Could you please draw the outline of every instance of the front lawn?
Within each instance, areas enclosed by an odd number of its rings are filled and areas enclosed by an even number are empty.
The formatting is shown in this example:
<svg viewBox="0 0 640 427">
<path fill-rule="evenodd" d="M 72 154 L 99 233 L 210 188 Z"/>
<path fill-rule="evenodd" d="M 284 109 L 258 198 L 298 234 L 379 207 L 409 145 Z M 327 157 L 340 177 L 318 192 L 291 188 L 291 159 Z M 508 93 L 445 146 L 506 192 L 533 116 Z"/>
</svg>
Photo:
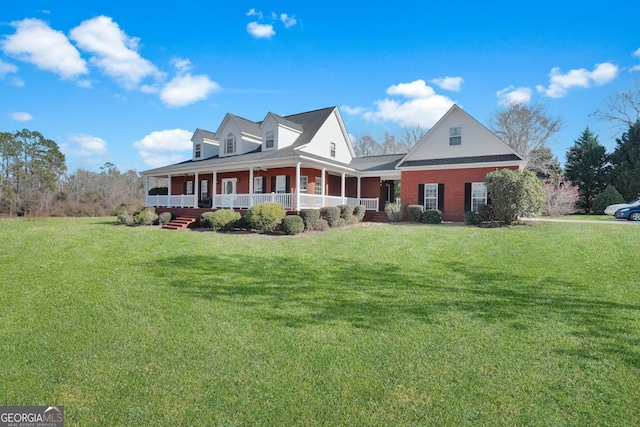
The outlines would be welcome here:
<svg viewBox="0 0 640 427">
<path fill-rule="evenodd" d="M 0 219 L 0 405 L 64 405 L 68 426 L 281 425 L 640 425 L 640 297 L 639 274 L 640 227 L 621 227 L 616 224 L 552 223 L 496 229 L 412 224 L 352 227 L 309 236 L 273 237 L 162 230 L 156 227 L 118 227 L 113 219 Z"/>
</svg>

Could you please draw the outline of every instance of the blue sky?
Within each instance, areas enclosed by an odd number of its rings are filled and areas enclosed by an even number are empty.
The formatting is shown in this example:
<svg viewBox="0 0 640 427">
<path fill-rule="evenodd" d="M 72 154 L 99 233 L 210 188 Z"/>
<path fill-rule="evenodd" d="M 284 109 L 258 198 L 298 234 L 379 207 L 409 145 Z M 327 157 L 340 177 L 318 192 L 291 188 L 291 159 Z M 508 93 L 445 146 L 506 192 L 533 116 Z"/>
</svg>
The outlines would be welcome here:
<svg viewBox="0 0 640 427">
<path fill-rule="evenodd" d="M 637 28 L 640 5 L 637 1 L 608 2 L 439 2 L 414 1 L 363 5 L 346 2 L 278 2 L 150 1 L 22 1 L 3 2 L 0 8 L 0 131 L 35 130 L 56 141 L 65 154 L 70 172 L 79 167 L 96 170 L 108 160 L 122 169 L 143 170 L 191 158 L 190 138 L 196 127 L 215 131 L 227 112 L 259 122 L 269 112 L 285 115 L 338 105 L 349 133 L 356 138 L 367 132 L 381 141 L 385 132 L 401 136 L 403 126 L 430 127 L 455 102 L 485 125 L 498 108 L 511 100 L 543 104 L 550 114 L 561 116 L 565 125 L 550 147 L 562 163 L 568 148 L 588 125 L 610 152 L 615 146 L 614 129 L 589 115 L 605 107 L 608 97 L 633 88 L 640 75 L 640 33 Z"/>
</svg>

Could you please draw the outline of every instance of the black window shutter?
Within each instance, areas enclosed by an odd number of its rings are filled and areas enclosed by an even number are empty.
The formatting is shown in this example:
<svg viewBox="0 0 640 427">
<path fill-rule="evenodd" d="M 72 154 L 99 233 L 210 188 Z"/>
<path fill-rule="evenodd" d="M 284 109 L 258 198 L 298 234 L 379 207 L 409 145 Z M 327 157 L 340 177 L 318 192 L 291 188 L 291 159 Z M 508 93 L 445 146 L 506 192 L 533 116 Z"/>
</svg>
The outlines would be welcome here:
<svg viewBox="0 0 640 427">
<path fill-rule="evenodd" d="M 262 180 L 262 193 L 266 193 L 267 191 L 267 182 L 266 177 L 263 177 Z"/>
<path fill-rule="evenodd" d="M 418 203 L 419 205 L 424 206 L 424 195 L 425 191 L 424 184 L 419 184 L 418 187 Z"/>
<path fill-rule="evenodd" d="M 291 192 L 291 188 L 290 175 L 286 175 L 286 181 L 285 179 L 286 184 L 285 189 L 285 193 L 289 193 Z M 296 191 L 298 191 L 297 188 Z"/>
<path fill-rule="evenodd" d="M 438 196 L 437 207 L 442 213 L 444 210 L 444 183 L 439 183 L 438 186 Z"/>
<path fill-rule="evenodd" d="M 465 183 L 465 187 L 464 206 L 464 211 L 467 212 L 471 210 L 471 183 Z"/>
<path fill-rule="evenodd" d="M 271 192 L 274 193 L 276 192 L 276 176 L 272 176 L 271 179 Z"/>
</svg>

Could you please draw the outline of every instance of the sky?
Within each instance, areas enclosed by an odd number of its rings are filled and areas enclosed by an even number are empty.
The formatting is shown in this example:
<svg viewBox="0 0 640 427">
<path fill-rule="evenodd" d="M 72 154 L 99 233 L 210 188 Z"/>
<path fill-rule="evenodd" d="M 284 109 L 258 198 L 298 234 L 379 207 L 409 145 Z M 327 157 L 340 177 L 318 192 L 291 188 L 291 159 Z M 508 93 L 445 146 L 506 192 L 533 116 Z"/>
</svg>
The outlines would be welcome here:
<svg viewBox="0 0 640 427">
<path fill-rule="evenodd" d="M 637 26 L 640 2 L 568 2 L 543 0 L 534 2 L 454 2 L 409 1 L 370 3 L 323 1 L 235 2 L 158 0 L 112 1 L 20 0 L 0 4 L 0 132 L 29 129 L 57 142 L 66 157 L 69 173 L 79 168 L 97 171 L 108 161 L 123 171 L 131 169 L 141 171 L 191 158 L 191 135 L 198 128 L 215 132 L 228 112 L 258 122 L 270 112 L 283 116 L 337 105 L 352 139 L 367 134 L 382 142 L 385 133 L 402 137 L 403 128 L 429 128 L 455 103 L 483 124 L 512 101 L 544 106 L 548 114 L 562 119 L 564 125 L 549 145 L 562 164 L 567 151 L 588 126 L 610 153 L 615 147 L 616 129 L 591 114 L 606 107 L 608 97 L 633 89 L 640 76 L 640 31 Z"/>
</svg>

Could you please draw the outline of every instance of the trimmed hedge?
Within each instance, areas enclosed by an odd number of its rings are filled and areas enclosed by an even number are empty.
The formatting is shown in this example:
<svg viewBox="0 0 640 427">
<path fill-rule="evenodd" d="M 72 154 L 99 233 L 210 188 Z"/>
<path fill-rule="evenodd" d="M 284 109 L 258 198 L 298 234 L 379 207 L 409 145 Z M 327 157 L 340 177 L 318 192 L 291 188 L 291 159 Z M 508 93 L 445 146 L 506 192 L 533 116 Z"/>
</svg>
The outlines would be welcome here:
<svg viewBox="0 0 640 427">
<path fill-rule="evenodd" d="M 172 212 L 163 212 L 159 214 L 159 218 L 158 218 L 160 225 L 164 225 L 167 224 L 172 221 L 175 217 Z"/>
<path fill-rule="evenodd" d="M 280 225 L 286 214 L 284 207 L 280 204 L 276 203 L 263 203 L 261 204 L 255 205 L 250 208 L 246 216 L 249 224 L 252 229 L 267 233 L 275 231 Z"/>
<path fill-rule="evenodd" d="M 299 215 L 302 219 L 305 227 L 305 231 L 315 230 L 316 225 L 320 217 L 320 210 L 316 209 L 303 209 L 299 211 Z"/>
<path fill-rule="evenodd" d="M 353 215 L 357 218 L 359 222 L 362 222 L 364 219 L 366 211 L 366 207 L 363 205 L 354 205 Z"/>
<path fill-rule="evenodd" d="M 320 218 L 316 223 L 314 227 L 314 230 L 317 231 L 325 231 L 329 229 L 330 227 L 328 223 L 324 218 Z"/>
<path fill-rule="evenodd" d="M 241 214 L 231 209 L 219 209 L 214 212 L 210 217 L 210 226 L 213 231 L 229 231 L 235 227 L 238 221 L 241 217 Z"/>
<path fill-rule="evenodd" d="M 467 225 L 474 225 L 478 226 L 482 224 L 482 219 L 479 213 L 477 213 L 472 211 L 468 211 L 464 213 L 464 223 Z"/>
<path fill-rule="evenodd" d="M 142 225 L 153 225 L 157 223 L 158 219 L 158 215 L 155 210 L 155 207 L 148 207 L 134 215 L 135 223 Z"/>
<path fill-rule="evenodd" d="M 385 208 L 385 212 L 391 222 L 399 222 L 403 221 L 406 210 L 406 205 L 402 203 L 388 203 Z"/>
<path fill-rule="evenodd" d="M 206 212 L 202 213 L 199 219 L 200 227 L 204 228 L 208 228 L 211 229 L 212 225 L 211 219 L 213 215 L 214 212 L 210 211 L 211 212 Z"/>
<path fill-rule="evenodd" d="M 424 211 L 424 207 L 421 205 L 408 205 L 407 210 L 409 217 L 411 221 L 419 222 L 423 220 L 422 219 Z"/>
<path fill-rule="evenodd" d="M 299 234 L 305 230 L 305 225 L 303 220 L 300 216 L 296 215 L 286 215 L 282 220 L 281 225 L 281 229 L 285 234 L 292 235 Z"/>
<path fill-rule="evenodd" d="M 340 217 L 342 218 L 348 223 L 353 215 L 354 207 L 353 205 L 339 205 L 338 208 L 340 208 Z"/>
<path fill-rule="evenodd" d="M 129 226 L 133 226 L 135 223 L 135 218 L 130 214 L 126 212 L 121 212 L 117 217 L 118 223 L 123 224 Z"/>
<path fill-rule="evenodd" d="M 337 207 L 324 207 L 320 209 L 320 214 L 321 218 L 325 219 L 330 227 L 334 227 L 337 223 L 340 218 L 341 209 Z"/>
<path fill-rule="evenodd" d="M 422 222 L 426 224 L 440 224 L 442 221 L 442 215 L 441 211 L 434 209 L 429 209 L 425 211 L 424 212 L 422 216 Z"/>
</svg>

